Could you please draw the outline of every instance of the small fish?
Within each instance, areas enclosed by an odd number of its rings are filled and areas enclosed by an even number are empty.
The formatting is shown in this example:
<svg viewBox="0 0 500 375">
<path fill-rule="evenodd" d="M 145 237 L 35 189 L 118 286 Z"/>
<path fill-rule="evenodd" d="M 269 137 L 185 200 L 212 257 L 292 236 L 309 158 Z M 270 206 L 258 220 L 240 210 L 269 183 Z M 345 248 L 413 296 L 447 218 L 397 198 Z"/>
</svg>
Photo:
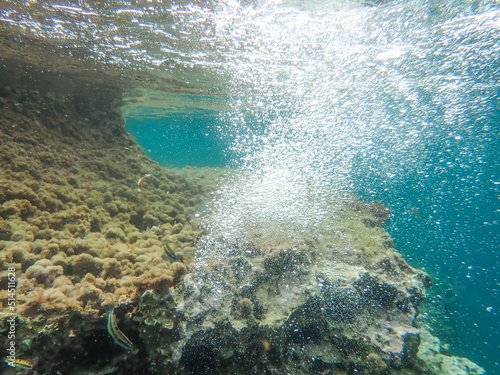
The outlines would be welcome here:
<svg viewBox="0 0 500 375">
<path fill-rule="evenodd" d="M 116 318 L 114 314 L 114 307 L 112 307 L 109 312 L 107 324 L 107 329 L 109 333 L 115 342 L 127 350 L 133 350 L 134 346 L 133 344 L 118 327 L 116 322 Z"/>
<path fill-rule="evenodd" d="M 126 192 L 118 192 L 116 195 L 119 197 L 124 199 L 130 202 L 140 205 L 145 205 L 145 203 L 143 202 L 138 198 L 134 195 Z"/>
<path fill-rule="evenodd" d="M 171 262 L 177 262 L 178 260 L 177 256 L 176 255 L 169 245 L 167 241 L 165 239 L 163 247 L 165 255 L 166 255 Z"/>
<path fill-rule="evenodd" d="M 411 214 L 415 217 L 419 219 L 422 219 L 423 217 L 422 211 L 418 208 L 414 207 L 409 207 L 409 210 Z"/>
<path fill-rule="evenodd" d="M 33 367 L 33 365 L 27 361 L 26 360 L 18 359 L 11 360 L 7 358 L 5 359 L 5 363 L 12 367 L 18 368 L 21 369 L 32 369 Z"/>
</svg>

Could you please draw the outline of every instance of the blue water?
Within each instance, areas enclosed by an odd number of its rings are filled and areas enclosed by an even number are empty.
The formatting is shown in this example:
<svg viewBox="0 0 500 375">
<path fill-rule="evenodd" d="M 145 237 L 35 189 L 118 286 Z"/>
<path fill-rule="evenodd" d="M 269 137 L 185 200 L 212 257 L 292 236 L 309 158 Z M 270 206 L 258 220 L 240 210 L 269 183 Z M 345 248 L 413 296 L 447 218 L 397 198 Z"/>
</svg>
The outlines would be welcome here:
<svg viewBox="0 0 500 375">
<path fill-rule="evenodd" d="M 477 119 L 473 117 L 468 124 L 462 124 L 461 136 L 444 134 L 429 139 L 426 146 L 426 157 L 421 170 L 413 175 L 402 175 L 389 179 L 360 168 L 356 176 L 359 191 L 366 197 L 381 200 L 391 208 L 394 214 L 387 228 L 394 238 L 397 249 L 404 254 L 412 265 L 423 268 L 433 277 L 434 285 L 429 300 L 439 306 L 443 313 L 433 324 L 436 333 L 444 342 L 449 343 L 454 354 L 467 357 L 485 367 L 489 373 L 499 373 L 500 335 L 499 271 L 500 253 L 500 207 L 499 203 L 500 177 L 500 110 L 497 99 L 492 104 L 492 115 L 488 118 Z"/>
<path fill-rule="evenodd" d="M 236 100 L 247 94 L 249 104 L 236 111 L 235 122 L 226 122 L 217 114 L 208 112 L 194 116 L 170 115 L 160 120 L 127 120 L 126 128 L 133 134 L 149 156 L 166 167 L 238 165 L 238 157 L 263 144 L 264 151 L 258 155 L 268 169 L 288 168 L 300 178 L 319 177 L 310 186 L 325 184 L 328 179 L 322 174 L 331 167 L 335 178 L 343 177 L 350 182 L 350 188 L 366 200 L 379 200 L 392 209 L 393 215 L 386 228 L 394 239 L 396 247 L 414 267 L 425 269 L 434 281 L 426 305 L 422 306 L 435 335 L 450 346 L 452 354 L 469 358 L 487 370 L 489 374 L 500 374 L 500 272 L 500 102 L 497 25 L 496 16 L 485 12 L 483 17 L 458 17 L 451 22 L 440 22 L 437 8 L 429 13 L 437 18 L 434 24 L 426 16 L 421 19 L 412 15 L 414 10 L 411 3 L 405 11 L 394 11 L 402 17 L 394 19 L 388 12 L 386 23 L 373 20 L 373 30 L 386 30 L 395 41 L 380 52 L 400 51 L 403 45 L 413 52 L 398 59 L 381 59 L 364 47 L 366 43 L 375 48 L 378 42 L 353 43 L 351 35 L 328 39 L 333 34 L 325 31 L 318 40 L 324 48 L 339 40 L 361 48 L 363 52 L 344 61 L 336 49 L 329 55 L 306 38 L 301 42 L 313 52 L 288 51 L 288 18 L 282 22 L 282 41 L 270 31 L 257 44 L 263 44 L 261 60 L 251 60 L 247 81 L 255 81 L 259 94 L 246 93 L 245 85 Z M 283 42 L 283 55 L 293 57 L 288 64 L 272 53 Z M 240 127 L 241 119 L 251 109 L 255 119 Z M 239 154 L 233 151 L 234 142 L 244 144 Z M 296 64 L 297 77 L 285 75 Z M 237 60 L 235 77 L 241 76 Z M 332 164 L 332 159 L 339 163 L 339 168 Z M 319 166 L 318 176 L 312 170 Z"/>
<path fill-rule="evenodd" d="M 427 301 L 436 307 L 428 318 L 437 336 L 450 345 L 451 352 L 456 355 L 467 357 L 487 369 L 489 374 L 500 373 L 498 361 L 500 350 L 499 278 L 500 220 L 499 192 L 500 188 L 500 115 L 499 100 L 492 100 L 490 116 L 477 119 L 471 116 L 469 124 L 463 124 L 454 132 L 438 131 L 439 126 L 433 127 L 432 136 L 426 137 L 425 154 L 417 171 L 407 174 L 389 170 L 381 174 L 375 164 L 383 160 L 380 156 L 368 162 L 360 155 L 353 163 L 351 177 L 355 191 L 364 198 L 380 200 L 393 210 L 393 217 L 386 227 L 395 240 L 395 246 L 413 266 L 425 269 L 432 277 L 434 285 Z M 221 139 L 220 129 L 226 125 L 220 117 L 208 112 L 203 116 L 172 115 L 161 119 L 127 119 L 126 128 L 136 139 L 148 156 L 167 167 L 197 166 L 220 167 L 237 163 L 236 156 L 230 149 L 232 139 Z M 395 152 L 384 137 L 380 137 L 374 151 Z"/>
<path fill-rule="evenodd" d="M 233 140 L 226 138 L 222 140 L 219 134 L 222 120 L 208 110 L 206 114 L 188 115 L 179 114 L 161 118 L 146 118 L 142 119 L 130 118 L 126 120 L 126 130 L 134 136 L 145 152 L 147 156 L 156 161 L 162 166 L 174 168 L 181 168 L 186 166 L 197 167 L 222 167 L 230 164 L 234 157 L 233 153 L 228 149 Z"/>
</svg>

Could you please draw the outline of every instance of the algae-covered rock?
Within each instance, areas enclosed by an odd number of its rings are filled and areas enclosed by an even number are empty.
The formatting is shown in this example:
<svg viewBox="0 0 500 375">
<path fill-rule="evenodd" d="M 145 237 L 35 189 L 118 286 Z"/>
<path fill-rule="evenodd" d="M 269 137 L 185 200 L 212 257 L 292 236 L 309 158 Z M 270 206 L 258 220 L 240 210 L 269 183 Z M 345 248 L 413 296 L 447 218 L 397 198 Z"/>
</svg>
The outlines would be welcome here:
<svg viewBox="0 0 500 375">
<path fill-rule="evenodd" d="M 406 264 L 393 250 L 383 245 L 388 233 L 369 225 L 371 246 L 377 250 L 365 256 L 358 238 L 360 232 L 345 232 L 333 230 L 333 234 L 323 236 L 317 241 L 303 236 L 266 242 L 265 247 L 254 241 L 250 230 L 245 240 L 221 244 L 211 243 L 211 247 L 224 248 L 224 255 L 210 260 L 198 267 L 173 293 L 178 313 L 182 314 L 185 324 L 173 358 L 189 373 L 237 373 L 238 366 L 245 369 L 242 373 L 252 373 L 256 368 L 265 369 L 272 368 L 293 373 L 308 373 L 317 369 L 343 372 L 355 367 L 359 373 L 384 374 L 389 370 L 410 369 L 420 366 L 417 357 L 420 331 L 414 327 L 419 303 L 425 298 L 424 275 Z M 362 226 L 369 211 L 356 212 L 349 201 L 336 219 L 337 227 L 353 226 L 356 219 Z M 383 258 L 386 262 L 371 264 L 368 260 Z M 201 350 L 208 353 L 202 358 L 194 354 Z M 210 246 L 203 251 L 211 252 Z"/>
<path fill-rule="evenodd" d="M 147 290 L 163 296 L 181 282 L 192 260 L 196 238 L 200 232 L 188 223 L 195 206 L 214 190 L 223 171 L 212 169 L 203 172 L 193 169 L 187 172 L 162 168 L 147 158 L 131 136 L 125 133 L 119 107 L 122 91 L 100 86 L 86 86 L 83 93 L 71 85 L 61 84 L 56 91 L 34 91 L 29 87 L 33 82 L 28 79 L 18 87 L 7 90 L 0 101 L 0 141 L 2 148 L 0 159 L 0 273 L 3 287 L 7 288 L 8 269 L 14 269 L 16 276 L 16 297 L 17 341 L 29 343 L 18 347 L 17 355 L 33 363 L 36 373 L 73 373 L 106 372 L 107 360 L 103 357 L 101 363 L 97 357 L 105 352 L 93 352 L 91 348 L 98 338 L 111 348 L 112 357 L 119 352 L 106 330 L 106 319 L 109 306 L 123 304 L 137 307 L 137 302 Z M 5 317 L 9 314 L 8 294 L 5 288 L 0 294 L 0 314 Z M 167 238 L 176 255 L 177 263 L 165 257 L 163 247 Z M 81 352 L 71 358 L 65 354 L 73 348 Z M 123 319 L 123 309 L 117 309 L 118 318 Z M 47 345 L 54 351 L 47 354 Z M 2 66 L 0 78 L 5 78 Z M 4 347 L 7 339 L 2 335 Z"/>
<path fill-rule="evenodd" d="M 445 374 L 468 375 L 481 375 L 486 373 L 485 370 L 466 358 L 458 357 L 445 353 L 444 346 L 439 339 L 431 334 L 427 328 L 421 329 L 421 343 L 418 352 L 418 357 L 425 362 L 427 370 L 438 375 Z"/>
<path fill-rule="evenodd" d="M 391 237 L 380 226 L 389 219 L 390 211 L 380 203 L 365 203 L 353 196 L 340 203 L 337 217 L 314 234 L 280 235 L 282 228 L 250 224 L 239 238 L 214 235 L 199 220 L 208 220 L 217 209 L 210 197 L 228 171 L 209 168 L 164 169 L 147 158 L 131 136 L 125 132 L 119 108 L 121 91 L 83 81 L 81 88 L 61 82 L 35 90 L 31 87 L 36 81 L 26 80 L 23 87 L 0 88 L 0 141 L 3 147 L 0 156 L 0 316 L 9 317 L 9 270 L 16 270 L 16 356 L 31 362 L 34 374 L 325 374 L 481 374 L 483 370 L 465 359 L 446 355 L 415 321 L 430 278 L 407 264 L 394 249 Z M 118 329 L 133 343 L 134 350 L 126 350 L 107 330 L 109 307 L 113 307 Z M 10 330 L 7 319 L 1 319 L 1 332 Z M 7 335 L 1 336 L 2 347 L 8 347 Z"/>
</svg>

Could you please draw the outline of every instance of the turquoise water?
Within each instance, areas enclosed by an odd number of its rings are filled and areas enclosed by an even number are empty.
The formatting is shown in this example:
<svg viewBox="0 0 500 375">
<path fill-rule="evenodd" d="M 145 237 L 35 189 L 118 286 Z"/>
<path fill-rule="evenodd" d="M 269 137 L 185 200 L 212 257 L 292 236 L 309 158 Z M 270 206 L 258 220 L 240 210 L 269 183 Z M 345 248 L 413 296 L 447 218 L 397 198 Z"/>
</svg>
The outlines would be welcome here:
<svg viewBox="0 0 500 375">
<path fill-rule="evenodd" d="M 500 350 L 499 280 L 500 244 L 499 218 L 500 144 L 499 140 L 500 128 L 498 98 L 491 101 L 492 115 L 486 118 L 476 118 L 472 115 L 468 123 L 461 124 L 460 136 L 441 134 L 429 139 L 425 147 L 426 157 L 421 169 L 417 174 L 399 176 L 388 180 L 360 168 L 357 177 L 359 190 L 364 196 L 379 199 L 391 207 L 394 214 L 387 228 L 394 238 L 397 249 L 406 255 L 412 265 L 423 267 L 433 278 L 434 286 L 430 293 L 429 302 L 438 306 L 443 315 L 430 318 L 437 335 L 451 345 L 450 350 L 457 355 L 466 356 L 485 367 L 489 373 L 499 373 L 498 361 Z"/>
<path fill-rule="evenodd" d="M 141 119 L 134 118 L 126 120 L 126 128 L 136 139 L 148 156 L 163 166 L 178 168 L 187 166 L 198 167 L 222 167 L 230 164 L 235 157 L 229 150 L 231 139 L 221 140 L 218 136 L 218 126 L 221 126 L 220 121 L 214 114 L 209 113 L 205 115 L 198 116 L 172 115 L 165 118 Z"/>
</svg>

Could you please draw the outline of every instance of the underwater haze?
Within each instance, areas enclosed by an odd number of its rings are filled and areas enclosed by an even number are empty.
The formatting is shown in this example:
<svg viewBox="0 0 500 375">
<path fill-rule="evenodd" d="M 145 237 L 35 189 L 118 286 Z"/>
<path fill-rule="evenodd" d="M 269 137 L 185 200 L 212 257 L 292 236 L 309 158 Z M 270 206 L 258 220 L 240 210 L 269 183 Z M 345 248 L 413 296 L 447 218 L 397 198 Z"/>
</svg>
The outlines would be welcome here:
<svg viewBox="0 0 500 375">
<path fill-rule="evenodd" d="M 57 40 L 55 50 L 118 72 L 124 92 L 122 111 L 126 128 L 149 157 L 165 167 L 228 167 L 236 171 L 234 181 L 219 188 L 204 222 L 207 235 L 197 249 L 193 269 L 201 269 L 216 258 L 224 258 L 230 244 L 244 237 L 248 228 L 257 228 L 263 236 L 319 235 L 341 209 L 338 203 L 353 192 L 366 201 L 382 201 L 393 213 L 384 227 L 394 239 L 394 246 L 411 266 L 425 270 L 433 284 L 420 308 L 421 319 L 453 354 L 473 361 L 493 375 L 500 375 L 500 4 L 495 0 L 265 1 L 224 1 L 202 2 L 111 2 L 105 6 L 82 2 L 2 4 L 0 21 L 4 29 L 18 28 L 36 39 Z M 162 78 L 170 74 L 187 87 L 157 85 L 154 79 L 136 89 L 131 75 L 143 71 Z M 214 277 L 213 287 L 223 299 L 226 292 Z"/>
</svg>

